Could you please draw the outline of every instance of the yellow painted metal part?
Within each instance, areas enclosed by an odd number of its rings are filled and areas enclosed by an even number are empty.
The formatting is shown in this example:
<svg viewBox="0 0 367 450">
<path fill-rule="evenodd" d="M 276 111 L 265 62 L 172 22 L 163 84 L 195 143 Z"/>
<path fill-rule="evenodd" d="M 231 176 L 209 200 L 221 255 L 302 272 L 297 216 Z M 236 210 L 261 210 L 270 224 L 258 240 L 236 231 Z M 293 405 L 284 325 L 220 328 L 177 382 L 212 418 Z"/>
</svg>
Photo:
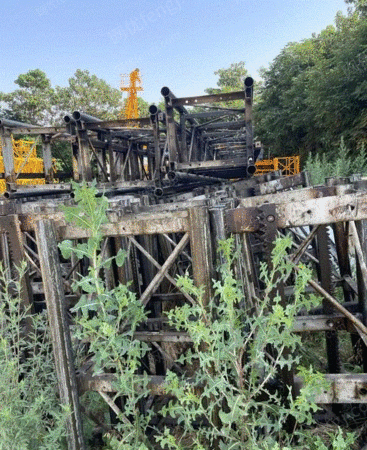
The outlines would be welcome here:
<svg viewBox="0 0 367 450">
<path fill-rule="evenodd" d="M 264 174 L 269 173 L 275 171 L 281 170 L 282 174 L 286 176 L 297 175 L 300 171 L 300 156 L 292 156 L 290 157 L 282 157 L 264 160 L 258 161 L 256 163 L 256 169 L 255 176 Z"/>
<path fill-rule="evenodd" d="M 122 113 L 122 117 L 128 119 L 137 119 L 139 116 L 138 102 L 137 91 L 143 91 L 142 82 L 139 69 L 136 69 L 128 75 L 123 75 L 121 81 L 120 90 L 124 92 L 128 92 L 128 97 L 124 108 Z"/>
<path fill-rule="evenodd" d="M 35 173 L 39 174 L 44 172 L 44 164 L 42 158 L 37 157 L 37 153 L 35 141 L 19 140 L 14 140 L 12 137 L 12 141 L 14 156 L 14 167 L 15 173 L 25 173 L 30 174 Z M 16 185 L 41 185 L 45 184 L 45 178 L 28 178 L 26 179 L 16 179 Z M 6 188 L 4 179 L 0 179 L 0 192 L 4 192 Z M 3 156 L 0 156 L 0 173 L 4 174 Z M 54 172 L 56 172 L 56 168 L 54 166 Z M 0 143 L 0 152 L 1 150 L 1 141 Z M 56 160 L 53 160 L 55 165 Z"/>
</svg>

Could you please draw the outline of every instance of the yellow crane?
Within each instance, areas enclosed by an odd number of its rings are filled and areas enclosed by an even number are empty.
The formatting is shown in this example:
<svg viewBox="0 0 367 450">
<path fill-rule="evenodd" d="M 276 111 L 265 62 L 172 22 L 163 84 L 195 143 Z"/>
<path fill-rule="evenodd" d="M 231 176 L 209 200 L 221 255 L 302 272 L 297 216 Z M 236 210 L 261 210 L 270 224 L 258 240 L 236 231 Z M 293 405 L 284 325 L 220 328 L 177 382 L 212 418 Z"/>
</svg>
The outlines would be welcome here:
<svg viewBox="0 0 367 450">
<path fill-rule="evenodd" d="M 12 144 L 14 156 L 14 169 L 16 173 L 24 174 L 25 173 L 30 174 L 35 173 L 39 174 L 44 172 L 44 164 L 42 158 L 37 157 L 36 148 L 36 141 L 32 140 L 14 140 L 12 136 Z M 19 178 L 15 181 L 17 185 L 30 185 L 45 184 L 45 178 L 31 178 L 23 179 Z M 4 173 L 4 168 L 3 159 L 1 151 L 1 142 L 0 145 L 0 173 Z M 6 189 L 5 180 L 0 178 L 0 192 L 4 192 Z M 52 160 L 55 166 L 56 160 Z M 56 169 L 54 166 L 54 172 Z"/>
<path fill-rule="evenodd" d="M 122 113 L 122 117 L 128 119 L 136 119 L 139 117 L 138 100 L 137 95 L 138 91 L 143 91 L 142 83 L 139 69 L 136 69 L 128 75 L 122 75 L 120 89 L 123 92 L 128 92 L 128 96 L 124 107 Z"/>
</svg>

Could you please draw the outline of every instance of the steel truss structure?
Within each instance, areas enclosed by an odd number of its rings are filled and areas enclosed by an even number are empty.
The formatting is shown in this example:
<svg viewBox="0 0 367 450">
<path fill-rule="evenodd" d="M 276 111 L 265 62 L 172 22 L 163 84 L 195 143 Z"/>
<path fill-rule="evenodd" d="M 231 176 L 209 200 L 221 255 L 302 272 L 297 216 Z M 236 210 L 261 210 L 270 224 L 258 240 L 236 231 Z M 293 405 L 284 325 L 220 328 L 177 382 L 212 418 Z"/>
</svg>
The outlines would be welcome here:
<svg viewBox="0 0 367 450">
<path fill-rule="evenodd" d="M 107 258 L 124 248 L 128 255 L 124 268 L 105 270 L 104 279 L 109 288 L 130 281 L 132 289 L 149 312 L 149 320 L 136 333 L 136 338 L 147 342 L 163 363 L 152 363 L 149 373 L 152 398 L 165 395 L 164 381 L 165 371 L 175 363 L 165 349 L 167 343 L 173 346 L 191 341 L 186 334 L 168 328 L 164 312 L 178 304 L 195 301 L 177 286 L 176 275 L 189 271 L 197 286 L 204 286 L 204 303 L 209 304 L 212 297 L 212 280 L 215 276 L 215 254 L 218 240 L 234 234 L 242 256 L 235 271 L 244 281 L 244 297 L 250 302 L 262 296 L 262 287 L 258 279 L 258 262 L 269 257 L 277 232 L 290 232 L 294 237 L 294 252 L 288 257 L 296 272 L 301 261 L 315 266 L 315 278 L 310 281 L 310 290 L 323 297 L 322 307 L 297 318 L 294 333 L 325 332 L 328 372 L 331 388 L 316 399 L 321 404 L 367 404 L 367 243 L 367 185 L 358 175 L 348 179 L 329 179 L 326 186 L 310 187 L 306 172 L 284 178 L 276 172 L 254 178 L 256 154 L 253 143 L 252 116 L 252 79 L 247 78 L 242 92 L 177 99 L 167 87 L 162 88 L 166 108 L 164 113 L 152 104 L 149 118 L 135 120 L 138 128 L 127 127 L 125 120 L 103 121 L 78 111 L 65 117 L 65 127 L 38 127 L 5 120 L 0 120 L 0 129 L 7 189 L 0 203 L 0 256 L 9 272 L 24 258 L 29 265 L 26 277 L 22 280 L 23 300 L 35 312 L 47 306 L 61 400 L 72 408 L 73 414 L 68 421 L 68 444 L 70 450 L 84 449 L 79 395 L 89 390 L 99 391 L 111 407 L 109 393 L 113 391 L 113 373 L 93 376 L 93 366 L 86 370 L 74 366 L 67 310 L 78 302 L 78 293 L 71 291 L 71 282 L 88 269 L 88 262 L 75 260 L 67 263 L 60 258 L 57 244 L 65 238 L 79 242 L 88 238 L 88 233 L 67 223 L 59 206 L 73 203 L 71 184 L 52 184 L 51 141 L 57 139 L 68 139 L 76 162 L 73 178 L 78 181 L 98 180 L 97 188 L 109 198 L 108 223 L 103 225 L 104 247 Z M 26 133 L 42 137 L 46 185 L 19 189 L 16 185 L 11 136 Z M 345 373 L 338 345 L 341 330 L 347 331 L 362 350 L 363 374 Z M 296 392 L 301 383 L 290 372 L 280 375 Z M 238 99 L 244 100 L 244 109 L 234 109 L 216 105 Z M 284 302 L 291 301 L 293 287 L 284 286 Z M 336 287 L 342 288 L 343 300 L 336 300 L 334 293 Z M 356 262 L 357 274 L 353 275 L 351 259 Z M 193 111 L 187 107 L 202 105 Z"/>
</svg>

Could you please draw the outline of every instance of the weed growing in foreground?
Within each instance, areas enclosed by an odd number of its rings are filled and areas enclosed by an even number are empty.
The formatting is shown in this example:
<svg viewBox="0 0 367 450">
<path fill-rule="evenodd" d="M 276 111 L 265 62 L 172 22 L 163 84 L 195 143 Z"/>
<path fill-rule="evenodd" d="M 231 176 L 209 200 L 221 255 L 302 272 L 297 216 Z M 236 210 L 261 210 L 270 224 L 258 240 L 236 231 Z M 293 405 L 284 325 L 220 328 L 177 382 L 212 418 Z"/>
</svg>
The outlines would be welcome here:
<svg viewBox="0 0 367 450">
<path fill-rule="evenodd" d="M 308 309 L 319 302 L 315 297 L 304 295 L 305 287 L 311 273 L 305 266 L 296 276 L 294 297 L 291 303 L 284 305 L 276 288 L 288 277 L 291 269 L 285 257 L 291 245 L 290 237 L 277 240 L 273 253 L 273 269 L 262 266 L 261 275 L 267 287 L 263 298 L 258 301 L 256 311 L 247 309 L 240 283 L 234 276 L 233 267 L 237 255 L 233 248 L 234 240 L 229 239 L 220 243 L 224 262 L 219 269 L 220 279 L 214 282 L 215 295 L 208 306 L 203 303 L 203 289 L 195 286 L 189 277 L 179 277 L 179 285 L 197 300 L 196 306 L 186 304 L 167 313 L 170 325 L 189 334 L 193 346 L 176 361 L 183 369 L 195 367 L 195 373 L 190 378 L 182 377 L 171 371 L 166 375 L 166 391 L 173 399 L 157 413 L 177 421 L 175 428 L 152 429 L 153 411 L 149 408 L 142 408 L 149 396 L 148 377 L 141 367 L 141 360 L 149 350 L 148 345 L 133 338 L 136 327 L 146 319 L 146 312 L 136 296 L 124 285 L 108 290 L 102 276 L 103 268 L 109 267 L 114 258 L 117 265 L 123 264 L 125 256 L 121 251 L 116 257 L 105 260 L 103 252 L 101 225 L 106 222 L 107 199 L 96 197 L 96 188 L 82 185 L 76 187 L 76 207 L 64 208 L 67 220 L 90 231 L 91 236 L 86 243 L 75 244 L 66 240 L 59 246 L 67 259 L 74 252 L 78 258 L 88 258 L 90 262 L 88 274 L 73 285 L 84 293 L 74 310 L 78 312 L 76 337 L 89 343 L 97 374 L 104 370 L 116 373 L 115 398 L 122 397 L 123 401 L 116 432 L 106 434 L 107 449 L 150 450 L 158 448 L 170 450 L 281 450 L 301 450 L 321 448 L 321 443 L 307 431 L 314 425 L 313 414 L 318 408 L 314 402 L 315 394 L 328 387 L 322 375 L 309 368 L 298 367 L 299 374 L 304 380 L 304 386 L 297 398 L 293 398 L 289 388 L 282 383 L 280 374 L 299 365 L 298 349 L 301 338 L 292 332 L 295 317 L 301 309 Z M 329 448 L 335 450 L 348 450 L 353 437 L 339 432 L 332 441 Z"/>
<path fill-rule="evenodd" d="M 4 268 L 0 264 L 0 359 L 1 363 L 0 378 L 0 450 L 65 450 L 65 421 L 69 412 L 61 407 L 59 402 L 56 376 L 47 326 L 47 318 L 45 314 L 31 315 L 23 307 L 20 295 L 20 283 L 9 279 Z M 26 269 L 24 264 L 18 269 L 19 275 L 19 280 L 23 277 Z M 25 321 L 31 324 L 31 331 L 25 332 Z"/>
</svg>

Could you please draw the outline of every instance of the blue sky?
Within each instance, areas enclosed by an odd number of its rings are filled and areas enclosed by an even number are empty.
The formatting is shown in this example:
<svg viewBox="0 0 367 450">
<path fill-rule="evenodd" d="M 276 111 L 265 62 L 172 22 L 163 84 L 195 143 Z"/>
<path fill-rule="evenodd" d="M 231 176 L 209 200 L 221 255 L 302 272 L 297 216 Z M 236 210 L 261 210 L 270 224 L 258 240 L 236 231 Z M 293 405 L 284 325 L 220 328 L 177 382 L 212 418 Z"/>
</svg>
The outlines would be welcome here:
<svg viewBox="0 0 367 450">
<path fill-rule="evenodd" d="M 161 87 L 166 85 L 178 96 L 202 95 L 206 87 L 215 87 L 217 79 L 214 70 L 227 67 L 232 63 L 244 60 L 249 71 L 256 79 L 260 66 L 267 66 L 288 42 L 301 40 L 333 23 L 336 12 L 340 10 L 346 13 L 347 7 L 343 0 L 169 0 L 158 1 L 138 0 L 27 0 L 4 1 L 1 13 L 0 42 L 0 91 L 8 92 L 16 88 L 13 82 L 20 73 L 24 73 L 31 69 L 39 68 L 46 72 L 53 85 L 64 86 L 77 68 L 86 69 L 104 79 L 114 87 L 119 87 L 121 73 L 128 73 L 138 67 L 142 72 L 144 91 L 141 96 L 150 102 L 159 101 Z"/>
</svg>

